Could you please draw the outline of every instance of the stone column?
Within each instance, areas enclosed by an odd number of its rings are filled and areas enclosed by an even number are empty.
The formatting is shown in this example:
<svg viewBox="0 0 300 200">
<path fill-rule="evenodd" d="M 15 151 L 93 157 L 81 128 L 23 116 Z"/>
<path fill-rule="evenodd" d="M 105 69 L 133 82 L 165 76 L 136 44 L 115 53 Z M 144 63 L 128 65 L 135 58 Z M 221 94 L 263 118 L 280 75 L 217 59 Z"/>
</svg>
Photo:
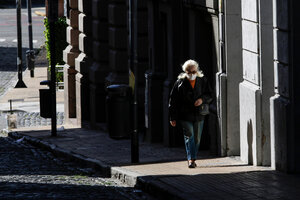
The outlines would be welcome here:
<svg viewBox="0 0 300 200">
<path fill-rule="evenodd" d="M 273 169 L 289 172 L 300 172 L 300 167 L 298 159 L 300 150 L 299 149 L 299 127 L 298 123 L 300 109 L 299 105 L 299 92 L 298 92 L 300 83 L 299 78 L 299 68 L 298 66 L 300 62 L 298 49 L 300 32 L 299 27 L 299 13 L 297 10 L 300 5 L 300 1 L 290 0 L 273 0 L 274 21 L 274 49 L 275 91 L 275 95 L 270 99 L 271 119 L 270 121 L 271 125 L 271 165 Z"/>
<path fill-rule="evenodd" d="M 272 91 L 273 75 L 272 52 L 273 47 L 271 39 L 272 37 L 272 8 L 270 8 L 272 1 L 258 1 L 244 0 L 242 3 L 242 11 L 243 55 L 243 76 L 244 80 L 240 85 L 240 129 L 241 159 L 249 164 L 260 165 L 270 165 L 270 142 L 269 109 L 269 103 L 268 99 L 271 97 Z"/>
<path fill-rule="evenodd" d="M 220 59 L 221 61 L 219 71 L 216 76 L 218 111 L 220 127 L 220 143 L 221 147 L 220 154 L 224 156 L 240 155 L 240 147 L 239 102 L 239 90 L 238 88 L 239 84 L 242 80 L 242 39 L 241 16 L 241 0 L 226 0 L 222 3 L 220 0 L 220 11 L 219 19 L 221 24 L 220 33 Z"/>
<path fill-rule="evenodd" d="M 261 126 L 262 119 L 261 118 L 261 105 L 260 74 L 260 67 L 259 63 L 260 59 L 259 54 L 259 29 L 258 22 L 259 24 L 258 6 L 257 1 L 246 0 L 242 2 L 242 26 L 243 40 L 242 44 L 243 50 L 243 75 L 244 81 L 240 85 L 240 132 L 241 154 L 241 159 L 250 164 L 261 165 L 261 159 L 258 159 L 261 154 L 261 149 L 257 147 L 261 146 L 261 135 L 262 131 Z"/>
<path fill-rule="evenodd" d="M 63 52 L 63 58 L 66 64 L 65 63 L 64 72 L 64 82 L 65 94 L 64 99 L 65 103 L 64 108 L 65 106 L 65 114 L 66 122 L 70 124 L 70 118 L 76 118 L 76 101 L 75 78 L 76 73 L 75 66 L 75 58 L 79 55 L 78 42 L 79 33 L 78 26 L 78 18 L 79 14 L 78 7 L 78 1 L 76 0 L 70 0 L 69 4 L 70 8 L 70 19 L 67 20 L 68 25 L 67 30 L 67 41 L 69 44 Z"/>
<path fill-rule="evenodd" d="M 108 28 L 109 44 L 109 65 L 110 71 L 112 71 L 106 79 L 107 84 L 128 84 L 129 77 L 128 68 L 128 63 L 127 36 L 128 38 L 127 29 L 127 21 L 128 17 L 127 15 L 126 0 L 110 0 L 108 7 L 108 22 L 109 30 Z"/>
<path fill-rule="evenodd" d="M 58 17 L 60 17 L 64 16 L 64 0 L 58 0 Z M 46 15 L 48 18 L 48 0 L 45 0 L 45 5 Z"/>
<path fill-rule="evenodd" d="M 269 99 L 274 93 L 274 72 L 273 49 L 274 49 L 273 42 L 273 9 L 271 5 L 273 0 L 260 0 L 260 17 L 259 21 L 260 27 L 260 63 L 261 85 L 260 87 L 262 92 L 261 96 L 262 104 L 261 102 L 262 116 L 262 120 L 261 147 L 257 147 L 262 149 L 261 159 L 262 165 L 267 166 L 271 166 L 271 158 L 270 135 L 270 103 Z"/>
<path fill-rule="evenodd" d="M 75 60 L 75 68 L 77 72 L 76 77 L 76 102 L 77 124 L 84 126 L 88 126 L 88 122 L 90 118 L 90 108 L 89 103 L 90 105 L 89 96 L 90 98 L 89 83 L 89 69 L 92 64 L 92 47 L 91 49 L 92 43 L 92 2 L 85 0 L 78 0 L 78 9 L 81 13 L 79 15 L 79 32 L 80 30 L 79 39 L 79 49 L 81 52 Z"/>
<path fill-rule="evenodd" d="M 93 29 L 92 33 L 93 37 L 93 42 L 91 47 L 93 56 L 93 62 L 91 68 L 89 69 L 90 87 L 90 119 L 92 128 L 96 128 L 99 123 L 105 122 L 105 100 L 106 96 L 105 87 L 105 78 L 107 75 L 109 70 L 108 65 L 108 11 L 108 0 L 92 0 L 92 14 L 93 18 L 92 23 Z"/>
<path fill-rule="evenodd" d="M 143 1 L 135 0 L 137 8 L 137 12 L 135 16 L 133 21 L 134 27 L 134 64 L 137 68 L 138 74 L 135 74 L 138 78 L 138 126 L 139 132 L 142 132 L 145 126 L 145 103 L 144 105 L 145 99 L 145 72 L 149 65 L 148 60 L 148 24 L 147 1 Z M 130 53 L 128 47 L 128 54 Z M 129 1 L 127 0 L 127 5 Z M 128 14 L 129 16 L 129 11 Z M 129 38 L 128 41 L 129 43 Z M 129 64 L 129 59 L 128 62 Z M 128 28 L 129 31 L 129 27 Z"/>
<path fill-rule="evenodd" d="M 290 29 L 288 24 L 289 22 L 289 11 L 288 6 L 289 2 L 281 0 L 273 0 L 274 20 L 274 66 L 275 74 L 274 89 L 275 95 L 270 98 L 271 120 L 271 168 L 278 170 L 287 171 L 288 166 L 288 155 L 287 140 L 289 132 L 289 115 L 291 115 L 291 111 L 290 109 L 291 105 L 290 101 L 289 68 L 291 67 L 289 63 L 289 33 Z"/>
<path fill-rule="evenodd" d="M 290 120 L 291 122 L 292 128 L 290 129 L 292 133 L 288 139 L 288 150 L 290 153 L 288 162 L 289 166 L 288 170 L 291 172 L 298 173 L 300 172 L 300 162 L 299 158 L 300 154 L 300 127 L 298 123 L 300 116 L 300 95 L 299 91 L 300 85 L 300 80 L 299 78 L 300 70 L 299 66 L 300 62 L 299 50 L 300 42 L 299 37 L 300 39 L 300 27 L 299 23 L 300 15 L 299 9 L 300 5 L 300 1 L 295 0 L 291 0 L 289 6 L 290 12 L 289 10 L 290 16 L 289 20 L 292 25 L 291 29 L 292 31 L 291 35 L 289 52 L 290 52 L 290 56 L 289 61 L 290 59 L 293 67 L 289 72 L 289 76 L 290 76 L 289 80 L 292 80 L 290 86 L 290 90 L 293 97 L 292 100 L 292 111 L 293 113 Z"/>
<path fill-rule="evenodd" d="M 146 141 L 151 142 L 162 142 L 163 138 L 161 132 L 163 129 L 163 119 L 162 115 L 163 105 L 162 106 L 163 83 L 165 76 L 159 67 L 160 65 L 159 42 L 158 44 L 159 34 L 159 2 L 151 0 L 152 1 L 148 1 L 148 9 L 149 27 L 148 31 L 149 39 L 149 70 L 145 74 L 146 79 L 145 94 L 145 117 L 146 137 Z"/>
</svg>

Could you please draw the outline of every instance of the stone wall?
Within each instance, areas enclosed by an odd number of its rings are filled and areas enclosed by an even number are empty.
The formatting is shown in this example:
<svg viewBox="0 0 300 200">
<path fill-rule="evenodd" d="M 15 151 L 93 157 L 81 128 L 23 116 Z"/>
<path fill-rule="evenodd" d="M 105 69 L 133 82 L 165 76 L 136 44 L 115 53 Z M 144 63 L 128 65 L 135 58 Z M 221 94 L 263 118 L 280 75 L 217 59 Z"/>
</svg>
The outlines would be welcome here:
<svg viewBox="0 0 300 200">
<path fill-rule="evenodd" d="M 93 61 L 92 65 L 89 70 L 90 86 L 90 120 L 92 128 L 97 128 L 97 124 L 105 122 L 105 114 L 106 116 L 105 107 L 105 100 L 106 96 L 105 85 L 105 79 L 109 71 L 109 60 L 108 53 L 109 49 L 108 38 L 108 0 L 93 0 L 92 5 L 92 28 L 93 26 L 92 34 L 92 43 L 91 47 L 93 51 L 92 53 Z"/>
<path fill-rule="evenodd" d="M 89 121 L 90 117 L 90 88 L 89 73 L 90 67 L 92 63 L 92 49 L 90 48 L 92 45 L 92 5 L 91 1 L 78 0 L 78 9 L 80 13 L 78 16 L 79 36 L 79 48 L 80 52 L 79 56 L 75 60 L 75 68 L 77 72 L 76 77 L 76 111 L 77 125 L 88 126 Z"/>
<path fill-rule="evenodd" d="M 241 1 L 237 0 L 229 0 L 221 2 L 220 6 L 224 13 L 220 22 L 221 27 L 223 27 L 220 47 L 221 55 L 222 56 L 220 65 L 221 67 L 217 76 L 217 93 L 219 116 L 221 143 L 220 141 L 221 149 L 221 155 L 227 156 L 240 155 L 240 139 L 239 94 L 238 86 L 242 79 L 242 38 L 241 15 Z"/>
<path fill-rule="evenodd" d="M 274 56 L 275 84 L 274 90 L 275 94 L 270 100 L 271 118 L 270 124 L 271 122 L 271 165 L 273 169 L 289 172 L 300 172 L 300 167 L 298 159 L 300 154 L 299 143 L 299 129 L 298 122 L 300 110 L 299 101 L 299 94 L 298 89 L 300 84 L 298 76 L 299 72 L 298 63 L 300 62 L 298 49 L 299 43 L 299 37 L 300 33 L 298 21 L 300 16 L 297 10 L 298 6 L 300 6 L 299 1 L 289 0 L 290 1 L 278 0 L 273 0 L 273 4 L 274 18 L 273 22 L 274 34 Z"/>
<path fill-rule="evenodd" d="M 256 165 L 270 165 L 270 128 L 269 121 L 270 105 L 268 99 L 272 96 L 273 86 L 273 61 L 272 52 L 273 46 L 271 38 L 273 38 L 272 25 L 272 10 L 270 7 L 273 1 L 258 1 L 244 0 L 242 3 L 242 45 L 243 51 L 243 76 L 244 80 L 240 85 L 240 131 L 241 159 L 248 163 Z"/>
</svg>

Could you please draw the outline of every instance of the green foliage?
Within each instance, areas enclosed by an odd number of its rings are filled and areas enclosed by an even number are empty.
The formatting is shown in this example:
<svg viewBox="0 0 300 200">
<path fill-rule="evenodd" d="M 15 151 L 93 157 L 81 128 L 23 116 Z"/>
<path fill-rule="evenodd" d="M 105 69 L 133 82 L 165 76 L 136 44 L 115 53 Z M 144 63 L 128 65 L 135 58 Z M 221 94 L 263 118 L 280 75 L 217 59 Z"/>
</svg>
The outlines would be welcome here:
<svg viewBox="0 0 300 200">
<path fill-rule="evenodd" d="M 56 78 L 57 82 L 64 82 L 63 77 L 63 75 L 64 77 L 63 72 L 56 72 Z"/>
<path fill-rule="evenodd" d="M 67 26 L 66 19 L 65 17 L 61 17 L 54 23 L 55 37 L 55 56 L 56 64 L 61 65 L 65 64 L 64 63 L 63 58 L 63 50 L 67 47 L 68 43 L 66 41 L 66 30 Z M 50 26 L 47 18 L 44 18 L 44 23 L 45 29 L 44 33 L 46 41 L 45 41 L 47 53 L 47 58 L 49 62 L 49 65 L 51 65 L 50 56 L 51 56 L 50 47 Z"/>
<path fill-rule="evenodd" d="M 63 70 L 63 67 L 60 67 L 56 66 L 56 82 L 63 82 L 64 81 L 63 78 L 63 72 L 60 70 Z M 50 81 L 51 71 L 51 66 L 49 66 L 48 69 L 48 74 L 49 78 L 48 78 Z"/>
</svg>

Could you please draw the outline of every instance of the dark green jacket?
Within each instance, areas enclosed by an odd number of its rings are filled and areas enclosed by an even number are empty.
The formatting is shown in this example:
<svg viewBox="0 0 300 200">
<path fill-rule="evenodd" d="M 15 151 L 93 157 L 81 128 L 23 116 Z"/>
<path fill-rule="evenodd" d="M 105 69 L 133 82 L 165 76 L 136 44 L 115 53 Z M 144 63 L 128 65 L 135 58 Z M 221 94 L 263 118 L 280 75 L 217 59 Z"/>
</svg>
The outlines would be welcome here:
<svg viewBox="0 0 300 200">
<path fill-rule="evenodd" d="M 171 92 L 169 102 L 169 108 L 170 120 L 200 121 L 204 120 L 204 116 L 200 114 L 200 106 L 194 106 L 195 101 L 200 98 L 202 98 L 204 103 L 210 103 L 212 99 L 212 91 L 210 87 L 206 77 L 198 77 L 197 76 L 194 89 L 187 78 L 182 79 L 178 79 L 175 83 Z"/>
</svg>

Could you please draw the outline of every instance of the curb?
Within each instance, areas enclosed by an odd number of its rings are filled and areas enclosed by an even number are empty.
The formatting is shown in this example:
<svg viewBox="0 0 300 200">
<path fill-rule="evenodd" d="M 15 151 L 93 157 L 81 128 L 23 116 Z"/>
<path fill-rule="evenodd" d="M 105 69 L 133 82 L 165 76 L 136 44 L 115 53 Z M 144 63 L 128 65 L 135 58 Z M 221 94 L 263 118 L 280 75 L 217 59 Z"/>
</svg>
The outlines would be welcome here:
<svg viewBox="0 0 300 200">
<path fill-rule="evenodd" d="M 181 200 L 190 199 L 186 195 L 175 189 L 172 186 L 161 181 L 157 178 L 152 176 L 144 176 L 135 172 L 130 171 L 126 169 L 119 167 L 111 167 L 100 161 L 95 159 L 88 158 L 79 154 L 75 153 L 71 151 L 65 150 L 53 144 L 28 136 L 22 134 L 18 132 L 10 132 L 6 130 L 4 131 L 2 130 L 1 132 L 9 137 L 14 139 L 18 139 L 23 138 L 27 142 L 35 147 L 43 149 L 52 153 L 58 157 L 64 158 L 70 161 L 74 161 L 82 166 L 92 168 L 100 172 L 104 177 L 108 177 L 117 179 L 131 187 L 137 188 L 142 190 L 150 194 L 159 199 Z"/>
<path fill-rule="evenodd" d="M 111 167 L 111 177 L 117 179 L 118 179 L 122 182 L 125 183 L 131 187 L 136 187 L 137 183 L 137 180 L 139 176 L 141 176 L 140 174 L 130 171 L 120 167 Z"/>
</svg>

